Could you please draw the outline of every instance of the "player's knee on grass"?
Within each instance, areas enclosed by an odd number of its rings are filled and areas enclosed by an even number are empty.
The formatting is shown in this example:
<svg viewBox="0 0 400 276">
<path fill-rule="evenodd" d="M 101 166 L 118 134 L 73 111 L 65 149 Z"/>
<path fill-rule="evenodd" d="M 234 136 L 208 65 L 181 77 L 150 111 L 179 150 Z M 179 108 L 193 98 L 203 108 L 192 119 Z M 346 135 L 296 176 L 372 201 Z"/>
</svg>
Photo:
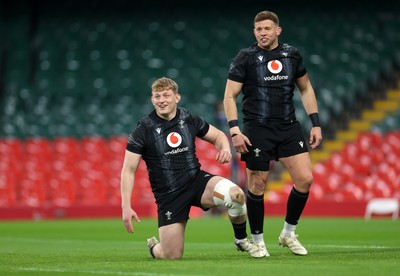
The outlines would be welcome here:
<svg viewBox="0 0 400 276">
<path fill-rule="evenodd" d="M 183 255 L 183 254 L 184 253 L 179 250 L 168 250 L 168 252 L 164 252 L 163 257 L 165 259 L 181 259 Z"/>
<path fill-rule="evenodd" d="M 156 245 L 159 247 L 155 248 L 154 247 L 153 253 L 155 253 L 155 257 L 157 258 L 166 259 L 181 259 L 183 256 L 183 249 L 177 248 L 178 247 L 164 248 L 161 245 L 161 244 Z"/>
<path fill-rule="evenodd" d="M 243 191 L 237 185 L 230 181 L 226 179 L 221 179 L 216 185 L 214 189 L 213 199 L 215 204 L 218 206 L 224 206 L 228 208 L 228 212 L 230 216 L 235 217 L 241 216 L 246 214 L 247 209 L 245 203 L 245 197 Z"/>
</svg>

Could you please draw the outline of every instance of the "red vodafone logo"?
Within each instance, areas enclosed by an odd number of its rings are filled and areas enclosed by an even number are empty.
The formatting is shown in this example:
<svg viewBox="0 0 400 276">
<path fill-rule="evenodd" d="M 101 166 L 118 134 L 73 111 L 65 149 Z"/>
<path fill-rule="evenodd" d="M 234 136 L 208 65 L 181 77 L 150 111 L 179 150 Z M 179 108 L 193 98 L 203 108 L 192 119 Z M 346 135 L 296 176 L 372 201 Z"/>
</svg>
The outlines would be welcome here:
<svg viewBox="0 0 400 276">
<path fill-rule="evenodd" d="M 182 138 L 180 134 L 175 132 L 171 132 L 167 137 L 167 142 L 170 147 L 174 148 L 178 147 L 181 143 L 182 142 Z"/>
<path fill-rule="evenodd" d="M 280 73 L 283 67 L 281 62 L 278 60 L 271 60 L 273 61 L 269 61 L 267 65 L 269 71 L 274 74 Z"/>
</svg>

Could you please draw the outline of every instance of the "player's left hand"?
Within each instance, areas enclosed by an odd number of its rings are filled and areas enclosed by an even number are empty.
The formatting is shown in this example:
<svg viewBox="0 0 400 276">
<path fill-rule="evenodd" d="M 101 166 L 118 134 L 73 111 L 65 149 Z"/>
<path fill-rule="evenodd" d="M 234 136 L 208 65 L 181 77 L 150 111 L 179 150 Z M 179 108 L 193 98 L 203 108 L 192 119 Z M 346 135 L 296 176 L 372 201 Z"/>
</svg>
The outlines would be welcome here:
<svg viewBox="0 0 400 276">
<path fill-rule="evenodd" d="M 309 141 L 311 149 L 313 149 L 317 148 L 320 144 L 322 140 L 322 138 L 321 127 L 313 127 L 311 130 L 310 135 L 310 139 Z"/>
<path fill-rule="evenodd" d="M 222 164 L 230 162 L 232 158 L 232 155 L 230 149 L 223 149 L 219 150 L 216 156 L 216 161 L 217 161 Z"/>
</svg>

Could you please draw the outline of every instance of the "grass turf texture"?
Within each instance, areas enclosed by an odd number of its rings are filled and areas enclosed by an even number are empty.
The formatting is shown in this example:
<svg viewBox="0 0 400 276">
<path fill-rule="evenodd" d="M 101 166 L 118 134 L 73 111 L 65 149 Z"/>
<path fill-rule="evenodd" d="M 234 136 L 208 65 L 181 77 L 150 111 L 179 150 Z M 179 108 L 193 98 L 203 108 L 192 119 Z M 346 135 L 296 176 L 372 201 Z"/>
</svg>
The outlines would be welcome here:
<svg viewBox="0 0 400 276">
<path fill-rule="evenodd" d="M 135 234 L 127 234 L 121 221 L 116 219 L 102 220 L 63 220 L 41 221 L 0 221 L 0 275 L 178 275 L 345 275 L 400 275 L 400 221 L 379 218 L 366 221 L 362 219 L 320 218 L 303 218 L 300 222 L 297 232 L 300 236 L 300 240 L 309 251 L 309 255 L 305 257 L 293 255 L 288 249 L 278 246 L 277 239 L 283 223 L 283 218 L 265 218 L 265 238 L 271 258 L 253 259 L 246 253 L 235 251 L 233 243 L 233 233 L 227 217 L 208 217 L 199 219 L 190 219 L 187 228 L 184 258 L 180 260 L 155 260 L 150 257 L 145 239 L 155 234 L 158 238 L 156 220 L 144 219 L 139 224 L 135 223 Z"/>
</svg>

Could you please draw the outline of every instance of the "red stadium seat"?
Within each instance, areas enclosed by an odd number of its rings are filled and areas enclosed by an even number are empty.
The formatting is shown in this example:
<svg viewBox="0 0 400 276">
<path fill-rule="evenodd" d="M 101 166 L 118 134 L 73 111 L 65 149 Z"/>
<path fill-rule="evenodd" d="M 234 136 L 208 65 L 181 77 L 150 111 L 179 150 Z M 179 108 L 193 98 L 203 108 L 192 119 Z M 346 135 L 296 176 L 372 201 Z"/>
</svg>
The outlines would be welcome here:
<svg viewBox="0 0 400 276">
<path fill-rule="evenodd" d="M 102 173 L 90 171 L 86 173 L 86 175 L 79 181 L 79 185 L 77 191 L 79 195 L 78 199 L 80 204 L 87 205 L 104 205 L 107 201 L 107 186 L 108 184 L 104 177 Z"/>
<path fill-rule="evenodd" d="M 332 154 L 330 159 L 325 162 L 325 164 L 327 167 L 328 171 L 333 172 L 340 170 L 341 167 L 343 163 L 344 162 L 343 157 L 339 152 L 336 152 Z"/>
<path fill-rule="evenodd" d="M 384 138 L 382 134 L 378 132 L 364 132 L 366 133 L 361 133 L 359 137 L 357 138 L 356 143 L 361 150 L 365 151 L 369 151 L 371 148 L 379 146 L 383 141 Z"/>
<path fill-rule="evenodd" d="M 283 191 L 267 191 L 266 195 L 265 200 L 271 203 L 279 203 L 286 202 L 288 195 L 286 192 L 287 191 L 281 190 Z"/>
<path fill-rule="evenodd" d="M 44 206 L 47 201 L 46 191 L 45 186 L 45 181 L 38 175 L 30 175 L 30 176 L 21 180 L 20 185 L 19 192 L 20 196 L 19 201 L 23 206 L 36 207 Z"/>
<path fill-rule="evenodd" d="M 49 140 L 44 138 L 30 138 L 25 141 L 25 152 L 30 155 L 41 156 L 46 159 L 50 156 L 51 157 L 53 153 L 52 146 Z"/>
<path fill-rule="evenodd" d="M 54 176 L 53 178 L 49 180 L 49 191 L 51 203 L 55 206 L 65 207 L 72 206 L 76 203 L 77 191 L 76 187 L 77 185 L 76 183 L 77 181 L 73 175 L 69 173 L 64 172 L 60 172 L 59 174 Z"/>
<path fill-rule="evenodd" d="M 108 196 L 108 202 L 112 205 L 120 205 L 121 203 L 120 181 L 120 176 L 115 175 L 115 176 L 110 177 L 108 183 L 108 193 L 107 198 Z"/>
<path fill-rule="evenodd" d="M 209 146 L 213 146 L 210 143 L 199 138 L 196 138 L 195 142 L 196 146 L 196 150 L 201 152 L 206 151 L 211 147 Z"/>
<path fill-rule="evenodd" d="M 116 175 L 114 174 L 119 175 L 121 172 L 123 164 L 123 159 L 110 159 L 107 165 L 111 175 Z"/>
<path fill-rule="evenodd" d="M 19 159 L 21 158 L 23 153 L 23 149 L 21 140 L 14 138 L 2 138 L 4 139 L 0 139 L 0 157 L 5 157 L 13 159 Z"/>
<path fill-rule="evenodd" d="M 385 140 L 384 142 L 392 146 L 393 148 L 400 149 L 400 131 L 391 131 L 386 133 L 384 138 Z"/>
<path fill-rule="evenodd" d="M 4 171 L 2 173 L 0 170 L 0 207 L 10 207 L 16 204 L 16 181 L 15 176 L 13 173 L 9 173 Z"/>
<path fill-rule="evenodd" d="M 82 152 L 80 143 L 77 139 L 69 137 L 58 137 L 53 140 L 53 148 L 57 157 L 62 156 L 69 156 L 73 158 L 74 159 L 80 158 Z"/>
<path fill-rule="evenodd" d="M 326 164 L 321 162 L 316 164 L 313 170 L 313 175 L 314 179 L 313 184 L 314 186 L 314 183 L 318 183 L 321 184 L 325 182 L 326 178 L 326 176 L 329 172 Z"/>
<path fill-rule="evenodd" d="M 312 189 L 310 191 L 309 196 L 309 200 L 320 201 L 320 200 L 324 200 L 325 196 L 325 191 L 321 184 L 317 183 L 313 183 L 312 185 Z"/>
<path fill-rule="evenodd" d="M 343 189 L 344 193 L 348 194 L 348 197 L 352 196 L 350 197 L 354 198 L 352 199 L 358 201 L 363 200 L 363 191 L 357 184 L 352 181 L 348 181 L 343 185 Z"/>
<path fill-rule="evenodd" d="M 23 175 L 23 163 L 20 161 L 24 160 L 21 156 L 19 159 L 6 155 L 0 155 L 0 174 L 6 173 L 7 172 L 12 173 L 15 177 Z"/>
<path fill-rule="evenodd" d="M 88 158 L 93 158 L 93 160 L 97 159 L 98 158 L 105 158 L 103 159 L 109 158 L 109 148 L 105 139 L 106 138 L 98 137 L 84 137 L 81 141 L 81 145 L 83 154 Z"/>
<path fill-rule="evenodd" d="M 110 151 L 112 154 L 111 158 L 116 159 L 123 159 L 124 156 L 127 143 L 127 137 L 123 136 L 115 136 L 108 139 L 108 146 Z"/>
<path fill-rule="evenodd" d="M 356 175 L 356 168 L 347 163 L 343 163 L 342 168 L 337 172 L 339 173 L 341 177 L 343 182 L 352 182 Z M 359 172 L 358 170 L 357 172 Z"/>
</svg>

